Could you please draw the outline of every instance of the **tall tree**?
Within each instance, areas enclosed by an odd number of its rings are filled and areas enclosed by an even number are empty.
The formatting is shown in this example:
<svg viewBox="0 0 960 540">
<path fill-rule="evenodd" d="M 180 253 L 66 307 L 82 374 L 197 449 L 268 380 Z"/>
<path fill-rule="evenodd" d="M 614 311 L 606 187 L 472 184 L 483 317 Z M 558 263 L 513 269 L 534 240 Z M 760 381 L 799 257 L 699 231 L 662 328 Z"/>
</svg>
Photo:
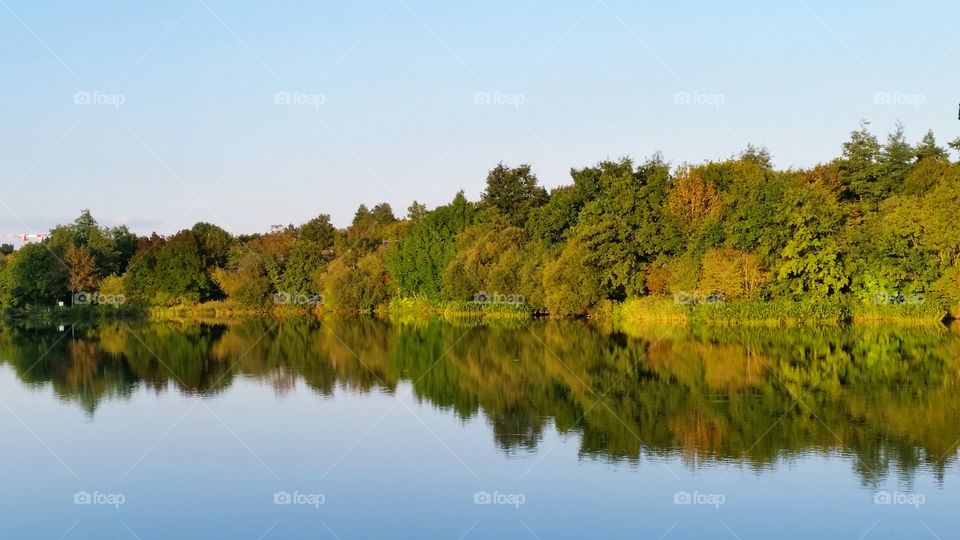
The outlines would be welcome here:
<svg viewBox="0 0 960 540">
<path fill-rule="evenodd" d="M 926 158 L 932 158 L 940 160 L 947 160 L 949 156 L 945 149 L 944 149 L 937 144 L 933 131 L 929 129 L 915 150 L 916 161 L 920 161 Z"/>
<path fill-rule="evenodd" d="M 702 178 L 697 171 L 684 166 L 674 177 L 673 182 L 667 202 L 667 210 L 685 225 L 694 227 L 711 214 L 719 210 L 721 199 L 715 185 L 711 182 Z"/>
<path fill-rule="evenodd" d="M 670 184 L 669 166 L 661 161 L 649 161 L 636 169 L 628 158 L 617 162 L 599 163 L 601 192 L 596 198 L 585 205 L 571 239 L 586 250 L 586 263 L 593 267 L 603 285 L 605 297 L 621 299 L 629 295 L 638 295 L 644 292 L 643 270 L 662 253 L 671 253 L 679 247 L 681 239 L 679 223 L 664 210 Z"/>
<path fill-rule="evenodd" d="M 407 217 L 410 221 L 415 223 L 423 220 L 427 216 L 428 212 L 427 207 L 423 204 L 415 200 L 408 208 L 407 213 Z"/>
<path fill-rule="evenodd" d="M 161 238 L 156 235 L 144 244 L 134 257 L 125 276 L 124 287 L 132 297 L 145 303 L 166 306 L 198 302 L 210 299 L 215 289 L 203 260 L 199 243 L 195 235 L 189 230 L 184 230 L 169 238 Z"/>
<path fill-rule="evenodd" d="M 788 191 L 781 207 L 779 226 L 788 231 L 789 238 L 780 253 L 782 261 L 777 271 L 777 278 L 789 294 L 799 300 L 807 300 L 839 294 L 847 286 L 849 279 L 845 273 L 842 247 L 838 239 L 843 223 L 843 212 L 838 203 L 829 192 L 799 186 Z"/>
<path fill-rule="evenodd" d="M 457 250 L 456 243 L 457 235 L 473 221 L 475 213 L 475 205 L 466 199 L 463 192 L 459 192 L 451 203 L 433 210 L 425 218 L 411 226 L 405 237 L 390 246 L 386 254 L 386 265 L 394 279 L 398 288 L 405 294 L 422 296 L 435 300 L 443 299 L 443 272 L 455 255 Z"/>
<path fill-rule="evenodd" d="M 952 149 L 959 154 L 960 154 L 960 137 L 955 138 L 955 139 L 948 143 L 948 146 Z"/>
<path fill-rule="evenodd" d="M 352 259 L 351 264 L 355 263 L 360 257 L 377 249 L 390 240 L 384 237 L 384 233 L 388 226 L 394 223 L 396 219 L 388 203 L 380 203 L 371 210 L 362 203 L 356 212 L 351 224 L 343 234 L 338 236 L 335 243 L 335 251 L 339 257 L 348 257 Z"/>
<path fill-rule="evenodd" d="M 914 158 L 914 150 L 905 138 L 903 125 L 898 122 L 894 131 L 890 133 L 879 158 L 879 177 L 877 195 L 881 198 L 885 198 L 902 190 L 904 182 L 911 169 Z"/>
<path fill-rule="evenodd" d="M 64 254 L 64 258 L 65 262 L 69 268 L 68 279 L 68 288 L 74 293 L 80 291 L 91 292 L 96 288 L 98 272 L 96 262 L 94 258 L 86 247 L 78 247 L 71 244 L 67 248 Z"/>
<path fill-rule="evenodd" d="M 839 163 L 839 175 L 842 182 L 848 189 L 850 194 L 855 198 L 875 205 L 883 195 L 884 189 L 878 183 L 880 172 L 878 162 L 881 152 L 881 148 L 877 139 L 868 129 L 869 122 L 863 121 L 859 130 L 852 132 L 850 140 L 843 144 L 843 156 Z"/>
<path fill-rule="evenodd" d="M 332 225 L 330 215 L 326 214 L 322 214 L 312 219 L 299 227 L 297 231 L 297 235 L 298 239 L 306 240 L 314 243 L 322 250 L 328 249 L 333 247 L 337 232 L 336 228 Z"/>
<path fill-rule="evenodd" d="M 233 236 L 219 226 L 203 222 L 198 222 L 190 229 L 197 242 L 202 263 L 206 269 L 225 266 L 234 242 Z"/>
<path fill-rule="evenodd" d="M 67 281 L 67 268 L 59 257 L 46 244 L 32 243 L 23 246 L 11 257 L 6 270 L 10 281 L 8 291 L 10 304 L 17 307 L 32 305 L 42 305 L 51 306 L 60 300 L 65 300 L 68 288 Z"/>
<path fill-rule="evenodd" d="M 758 146 L 748 143 L 747 147 L 739 156 L 740 160 L 749 162 L 757 165 L 765 169 L 772 169 L 772 156 L 769 150 L 766 146 Z"/>
<path fill-rule="evenodd" d="M 507 217 L 511 224 L 520 227 L 524 226 L 532 211 L 546 203 L 548 199 L 545 189 L 538 185 L 537 177 L 533 174 L 529 165 L 525 164 L 515 168 L 506 167 L 502 162 L 488 173 L 486 181 L 486 188 L 481 197 L 481 206 L 494 209 L 502 215 Z"/>
</svg>

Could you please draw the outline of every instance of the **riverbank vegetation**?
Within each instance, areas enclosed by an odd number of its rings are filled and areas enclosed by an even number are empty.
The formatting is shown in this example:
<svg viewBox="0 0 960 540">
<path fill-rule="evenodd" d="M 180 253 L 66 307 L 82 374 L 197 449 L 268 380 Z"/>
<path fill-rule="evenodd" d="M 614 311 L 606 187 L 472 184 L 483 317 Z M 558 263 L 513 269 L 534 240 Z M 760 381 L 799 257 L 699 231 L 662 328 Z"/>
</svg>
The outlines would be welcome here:
<svg viewBox="0 0 960 540">
<path fill-rule="evenodd" d="M 625 320 L 787 321 L 939 320 L 960 314 L 960 239 L 955 224 L 960 211 L 960 167 L 929 132 L 918 144 L 908 143 L 900 126 L 881 142 L 864 123 L 843 145 L 840 157 L 808 169 L 776 170 L 766 149 L 751 146 L 730 160 L 673 166 L 658 155 L 639 163 L 625 157 L 570 171 L 572 183 L 546 191 L 529 166 L 498 165 L 487 175 L 485 191 L 477 202 L 457 193 L 450 203 L 430 210 L 415 201 L 399 219 L 388 204 L 360 205 L 349 227 L 337 229 L 325 213 L 301 225 L 278 226 L 261 234 L 233 235 L 214 224 L 200 223 L 170 236 L 138 237 L 124 227 L 102 228 L 86 210 L 74 223 L 54 228 L 46 240 L 0 253 L 0 306 L 13 310 L 54 309 L 58 306 L 130 304 L 162 312 L 208 306 L 221 314 L 269 311 L 379 313 L 437 313 L 452 316 L 615 316 Z M 960 152 L 960 138 L 948 145 Z"/>
</svg>

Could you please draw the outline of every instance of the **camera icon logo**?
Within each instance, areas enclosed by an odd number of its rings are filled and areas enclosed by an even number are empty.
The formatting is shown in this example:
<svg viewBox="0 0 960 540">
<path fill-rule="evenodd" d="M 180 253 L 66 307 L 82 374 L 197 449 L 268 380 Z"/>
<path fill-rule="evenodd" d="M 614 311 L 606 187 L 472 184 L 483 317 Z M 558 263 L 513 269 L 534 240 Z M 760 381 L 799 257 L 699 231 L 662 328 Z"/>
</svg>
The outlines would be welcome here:
<svg viewBox="0 0 960 540">
<path fill-rule="evenodd" d="M 490 105 L 492 102 L 492 93 L 484 91 L 479 91 L 474 94 L 473 99 L 473 103 L 477 105 Z"/>
<path fill-rule="evenodd" d="M 92 301 L 92 297 L 89 293 L 82 291 L 73 294 L 72 299 L 74 305 L 90 305 Z"/>
<path fill-rule="evenodd" d="M 92 103 L 92 97 L 90 92 L 84 91 L 78 91 L 73 95 L 74 104 L 79 105 L 88 105 Z"/>
<path fill-rule="evenodd" d="M 486 304 L 491 302 L 491 298 L 489 294 L 485 291 L 481 291 L 473 295 L 473 302 L 478 303 Z"/>
<path fill-rule="evenodd" d="M 275 505 L 287 505 L 292 504 L 292 497 L 291 493 L 285 491 L 281 491 L 275 493 L 273 497 Z"/>
<path fill-rule="evenodd" d="M 473 496 L 474 504 L 483 505 L 488 505 L 492 503 L 492 496 L 489 492 L 485 491 L 476 492 Z"/>
<path fill-rule="evenodd" d="M 893 95 L 889 92 L 881 91 L 875 93 L 873 101 L 875 105 L 891 105 L 893 102 Z"/>
<path fill-rule="evenodd" d="M 674 494 L 673 498 L 674 504 L 683 505 L 688 505 L 692 503 L 692 494 L 686 491 L 681 491 Z"/>
<path fill-rule="evenodd" d="M 291 295 L 286 292 L 279 292 L 274 295 L 274 303 L 278 305 L 286 305 L 291 303 Z"/>
<path fill-rule="evenodd" d="M 875 493 L 873 498 L 874 504 L 881 505 L 887 505 L 892 504 L 892 496 L 890 492 L 884 491 L 880 491 Z"/>
<path fill-rule="evenodd" d="M 74 504 L 81 505 L 87 505 L 92 504 L 92 497 L 91 493 L 85 491 L 81 491 L 74 494 L 73 497 Z"/>
</svg>

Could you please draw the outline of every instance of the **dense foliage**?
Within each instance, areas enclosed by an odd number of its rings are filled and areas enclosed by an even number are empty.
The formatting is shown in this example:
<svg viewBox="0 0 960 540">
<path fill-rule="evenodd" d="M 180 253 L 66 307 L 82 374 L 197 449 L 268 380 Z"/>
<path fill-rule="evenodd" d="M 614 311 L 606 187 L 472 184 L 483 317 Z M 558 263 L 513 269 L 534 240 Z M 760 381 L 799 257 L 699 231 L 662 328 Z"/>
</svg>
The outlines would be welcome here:
<svg viewBox="0 0 960 540">
<path fill-rule="evenodd" d="M 276 226 L 268 233 L 236 237 L 206 222 L 168 237 L 137 238 L 124 228 L 101 228 L 86 211 L 72 225 L 57 227 L 44 242 L 0 251 L 0 304 L 7 307 L 50 306 L 76 298 L 75 293 L 109 290 L 147 306 L 170 306 L 220 300 L 256 309 L 276 303 L 324 304 L 328 309 L 366 313 L 399 298 L 418 298 L 435 305 L 444 302 L 508 302 L 556 316 L 583 315 L 611 302 L 650 296 L 697 301 L 706 297 L 731 302 L 789 302 L 812 305 L 837 302 L 906 304 L 922 302 L 948 309 L 960 305 L 960 238 L 954 225 L 960 212 L 960 168 L 929 132 L 916 146 L 907 142 L 900 126 L 882 142 L 863 125 L 842 146 L 842 156 L 810 169 L 775 170 L 766 149 L 749 146 L 740 156 L 720 162 L 672 166 L 658 156 L 638 164 L 626 157 L 571 171 L 572 184 L 545 191 L 528 165 L 511 168 L 501 163 L 489 173 L 480 201 L 469 201 L 461 191 L 450 203 L 431 210 L 414 201 L 404 219 L 397 219 L 389 205 L 360 206 L 350 226 L 338 230 L 324 214 L 300 226 Z"/>
</svg>

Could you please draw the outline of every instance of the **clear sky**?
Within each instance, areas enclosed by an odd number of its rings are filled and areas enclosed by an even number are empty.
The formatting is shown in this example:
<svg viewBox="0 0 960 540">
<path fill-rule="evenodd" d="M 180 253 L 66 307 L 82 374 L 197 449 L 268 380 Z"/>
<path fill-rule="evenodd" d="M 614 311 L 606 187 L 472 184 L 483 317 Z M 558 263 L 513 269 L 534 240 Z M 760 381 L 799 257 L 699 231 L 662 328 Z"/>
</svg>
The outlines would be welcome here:
<svg viewBox="0 0 960 540">
<path fill-rule="evenodd" d="M 267 230 L 271 224 L 300 223 L 320 213 L 330 213 L 338 225 L 346 225 L 359 203 L 389 202 L 400 216 L 414 198 L 432 207 L 446 202 L 461 188 L 473 199 L 482 191 L 486 171 L 501 160 L 513 166 L 527 161 L 548 188 L 569 183 L 568 169 L 626 155 L 641 159 L 658 150 L 673 164 L 729 157 L 751 142 L 769 146 L 776 165 L 802 167 L 830 159 L 863 117 L 882 137 L 901 119 L 912 142 L 933 128 L 943 145 L 958 135 L 957 104 L 960 99 L 960 5 L 955 1 L 906 2 L 813 0 L 704 2 L 587 0 L 453 2 L 448 0 L 303 1 L 167 0 L 157 2 L 0 0 L 0 233 L 35 231 L 74 219 L 81 208 L 90 208 L 103 225 L 126 223 L 138 233 L 172 233 L 199 220 L 216 222 L 237 233 Z"/>
</svg>

